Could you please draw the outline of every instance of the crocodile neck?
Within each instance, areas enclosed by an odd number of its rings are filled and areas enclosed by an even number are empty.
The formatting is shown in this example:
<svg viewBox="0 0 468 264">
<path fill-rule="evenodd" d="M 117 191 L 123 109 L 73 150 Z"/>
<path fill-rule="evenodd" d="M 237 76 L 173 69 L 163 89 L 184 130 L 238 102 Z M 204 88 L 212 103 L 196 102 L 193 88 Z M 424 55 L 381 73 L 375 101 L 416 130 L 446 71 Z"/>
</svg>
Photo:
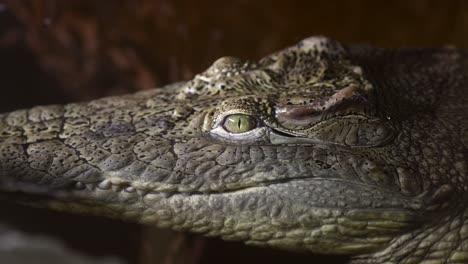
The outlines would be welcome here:
<svg viewBox="0 0 468 264">
<path fill-rule="evenodd" d="M 407 234 L 401 236 L 391 241 L 389 246 L 383 250 L 377 253 L 369 255 L 364 255 L 353 259 L 352 263 L 442 263 L 466 263 L 468 260 L 468 213 L 466 209 L 462 209 L 455 216 L 451 215 L 443 216 L 434 216 L 435 223 L 431 225 L 422 227 Z"/>
</svg>

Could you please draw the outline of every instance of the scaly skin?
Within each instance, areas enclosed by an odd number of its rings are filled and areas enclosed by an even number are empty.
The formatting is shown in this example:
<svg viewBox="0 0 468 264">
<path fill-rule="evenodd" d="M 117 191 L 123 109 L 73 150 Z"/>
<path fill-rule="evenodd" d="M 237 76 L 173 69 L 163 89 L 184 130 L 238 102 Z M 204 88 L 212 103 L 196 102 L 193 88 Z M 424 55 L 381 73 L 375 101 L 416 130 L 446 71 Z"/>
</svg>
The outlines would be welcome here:
<svg viewBox="0 0 468 264">
<path fill-rule="evenodd" d="M 329 254 L 350 254 L 355 263 L 468 263 L 467 159 L 468 127 L 466 57 L 464 51 L 452 49 L 423 50 L 411 49 L 389 50 L 357 46 L 343 47 L 327 38 L 307 38 L 298 44 L 253 63 L 227 57 L 218 60 L 206 71 L 189 81 L 135 94 L 61 106 L 45 106 L 3 114 L 0 119 L 0 188 L 2 197 L 33 205 L 80 213 L 96 214 L 221 237 L 227 240 L 242 240 L 249 244 Z M 246 132 L 229 131 L 226 121 L 235 113 L 251 119 Z"/>
</svg>

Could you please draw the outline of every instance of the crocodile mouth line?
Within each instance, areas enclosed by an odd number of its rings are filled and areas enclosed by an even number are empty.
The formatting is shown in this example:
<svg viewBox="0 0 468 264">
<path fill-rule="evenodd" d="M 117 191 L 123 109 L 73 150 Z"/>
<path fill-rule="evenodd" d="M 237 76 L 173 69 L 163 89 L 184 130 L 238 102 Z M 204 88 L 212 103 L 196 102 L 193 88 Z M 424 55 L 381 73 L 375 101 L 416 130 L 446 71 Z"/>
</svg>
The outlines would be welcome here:
<svg viewBox="0 0 468 264">
<path fill-rule="evenodd" d="M 164 189 L 145 189 L 134 186 L 131 182 L 119 183 L 117 184 L 113 183 L 109 180 L 104 180 L 99 182 L 91 183 L 75 182 L 71 189 L 73 191 L 87 191 L 91 192 L 96 191 L 110 191 L 118 194 L 119 193 L 136 194 L 142 197 L 148 194 L 153 195 L 159 195 L 168 198 L 175 195 L 187 196 L 204 195 L 235 194 L 257 188 L 266 188 L 271 186 L 307 180 L 322 181 L 345 182 L 354 185 L 370 186 L 368 183 L 352 181 L 338 178 L 329 178 L 319 177 L 311 175 L 312 176 L 305 176 L 290 178 L 286 178 L 254 182 L 251 182 L 247 184 L 240 184 L 234 187 L 225 186 L 225 188 L 221 188 L 218 190 L 211 189 L 205 190 L 196 190 L 198 189 L 183 191 L 177 190 L 177 186 L 175 184 L 170 190 Z M 391 191 L 378 186 L 372 185 L 372 188 L 380 189 L 380 192 L 391 193 L 391 195 L 396 195 Z M 410 198 L 400 194 L 400 198 L 408 199 Z"/>
<path fill-rule="evenodd" d="M 183 195 L 187 196 L 194 195 L 200 195 L 223 194 L 233 193 L 243 191 L 254 188 L 263 187 L 267 187 L 271 185 L 288 183 L 294 181 L 316 178 L 313 176 L 304 176 L 302 177 L 286 178 L 273 180 L 254 182 L 234 187 L 228 187 L 217 190 L 210 189 L 201 191 L 197 190 L 182 191 L 178 190 L 176 184 L 174 190 L 166 190 L 146 189 L 133 186 L 130 182 L 120 183 L 113 183 L 107 179 L 99 182 L 87 183 L 79 181 L 73 183 L 69 186 L 69 190 L 78 191 L 94 191 L 98 190 L 105 191 L 112 191 L 116 193 L 122 192 L 131 194 L 135 193 L 141 196 L 144 196 L 148 194 L 158 194 L 167 197 L 174 195 Z"/>
<path fill-rule="evenodd" d="M 221 186 L 218 190 L 212 189 L 200 190 L 196 189 L 184 191 L 177 190 L 177 185 L 163 187 L 159 189 L 155 188 L 141 188 L 145 183 L 132 184 L 132 182 L 113 182 L 109 179 L 93 182 L 73 181 L 63 185 L 57 186 L 6 180 L 0 181 L 0 190 L 7 192 L 15 192 L 34 195 L 60 195 L 72 195 L 73 193 L 105 191 L 116 193 L 138 194 L 143 197 L 148 194 L 161 195 L 165 197 L 169 197 L 173 195 L 182 195 L 186 196 L 195 195 L 204 195 L 221 194 L 234 193 L 260 187 L 266 187 L 277 184 L 283 184 L 298 180 L 302 180 L 316 178 L 313 176 L 303 176 L 301 177 L 287 178 L 272 180 L 253 182 L 245 184 L 240 183 L 239 185 L 233 187 L 227 186 Z"/>
<path fill-rule="evenodd" d="M 53 195 L 55 194 L 68 196 L 74 193 L 97 192 L 101 192 L 108 191 L 117 194 L 125 193 L 128 194 L 135 194 L 143 197 L 148 194 L 153 195 L 160 195 L 166 198 L 176 195 L 188 196 L 199 195 L 234 194 L 256 188 L 273 186 L 280 184 L 285 184 L 297 181 L 310 180 L 315 180 L 320 181 L 324 180 L 331 181 L 341 181 L 348 182 L 355 185 L 369 185 L 362 182 L 353 182 L 346 180 L 335 178 L 329 178 L 317 177 L 313 176 L 305 176 L 290 178 L 252 182 L 245 184 L 240 184 L 234 187 L 225 186 L 217 190 L 213 189 L 201 190 L 194 189 L 185 191 L 177 190 L 177 185 L 174 185 L 169 188 L 163 188 L 159 189 L 153 188 L 141 188 L 142 184 L 132 184 L 132 182 L 113 182 L 109 179 L 105 179 L 101 181 L 93 182 L 74 181 L 62 186 L 51 186 L 29 183 L 8 182 L 3 181 L 0 185 L 1 189 L 8 192 L 18 192 L 35 195 Z M 377 186 L 372 186 L 382 191 L 389 191 Z"/>
</svg>

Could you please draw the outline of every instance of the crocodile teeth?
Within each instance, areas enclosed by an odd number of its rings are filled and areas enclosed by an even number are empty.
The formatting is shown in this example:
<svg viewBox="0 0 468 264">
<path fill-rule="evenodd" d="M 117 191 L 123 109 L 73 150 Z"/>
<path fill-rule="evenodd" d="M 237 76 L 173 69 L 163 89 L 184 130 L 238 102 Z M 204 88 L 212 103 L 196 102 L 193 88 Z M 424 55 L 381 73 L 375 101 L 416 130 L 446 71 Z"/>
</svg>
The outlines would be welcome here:
<svg viewBox="0 0 468 264">
<path fill-rule="evenodd" d="M 120 192 L 121 191 L 123 187 L 119 185 L 112 185 L 111 187 L 114 192 Z"/>
<path fill-rule="evenodd" d="M 110 189 L 112 185 L 110 181 L 109 180 L 105 180 L 101 182 L 96 186 L 100 189 L 105 190 L 106 190 Z"/>
<path fill-rule="evenodd" d="M 74 186 L 75 189 L 79 190 L 83 190 L 88 189 L 86 190 L 92 191 L 96 189 L 96 187 L 101 190 L 111 190 L 115 192 L 119 192 L 123 190 L 128 193 L 132 193 L 136 192 L 139 196 L 144 196 L 149 193 L 149 190 L 140 189 L 136 189 L 135 187 L 127 185 L 113 184 L 110 180 L 106 179 L 98 183 L 84 183 L 80 181 L 76 182 Z"/>
<path fill-rule="evenodd" d="M 76 188 L 74 189 L 81 190 L 82 190 L 86 188 L 85 184 L 82 182 L 78 181 L 79 182 L 76 182 L 74 187 Z"/>
<path fill-rule="evenodd" d="M 126 192 L 131 193 L 135 192 L 136 189 L 134 187 L 130 186 L 128 187 L 127 187 L 123 190 Z"/>
<path fill-rule="evenodd" d="M 159 194 L 165 198 L 168 198 L 172 196 L 174 194 L 172 193 L 166 192 L 162 192 Z"/>
<path fill-rule="evenodd" d="M 141 196 L 143 196 L 147 194 L 149 192 L 145 190 L 136 189 L 137 193 Z"/>
<path fill-rule="evenodd" d="M 95 188 L 95 184 L 93 183 L 85 183 L 86 190 L 87 188 L 89 191 L 93 191 Z"/>
</svg>

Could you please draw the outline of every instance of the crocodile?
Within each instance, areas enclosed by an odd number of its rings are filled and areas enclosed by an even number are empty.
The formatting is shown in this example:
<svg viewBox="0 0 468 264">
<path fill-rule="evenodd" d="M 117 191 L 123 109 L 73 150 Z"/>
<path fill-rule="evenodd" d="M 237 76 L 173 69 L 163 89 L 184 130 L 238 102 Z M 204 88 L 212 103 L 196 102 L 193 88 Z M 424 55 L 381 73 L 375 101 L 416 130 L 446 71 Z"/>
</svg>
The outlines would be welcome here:
<svg viewBox="0 0 468 264">
<path fill-rule="evenodd" d="M 226 56 L 216 60 L 208 69 L 189 80 L 131 94 L 63 105 L 39 106 L 0 115 L 0 198 L 24 204 L 82 214 L 98 215 L 244 242 L 251 245 L 317 253 L 351 255 L 353 263 L 468 263 L 468 181 L 467 177 L 468 137 L 468 58 L 465 50 L 453 48 L 424 49 L 414 48 L 385 49 L 364 45 L 345 45 L 318 35 L 254 62 Z"/>
</svg>

